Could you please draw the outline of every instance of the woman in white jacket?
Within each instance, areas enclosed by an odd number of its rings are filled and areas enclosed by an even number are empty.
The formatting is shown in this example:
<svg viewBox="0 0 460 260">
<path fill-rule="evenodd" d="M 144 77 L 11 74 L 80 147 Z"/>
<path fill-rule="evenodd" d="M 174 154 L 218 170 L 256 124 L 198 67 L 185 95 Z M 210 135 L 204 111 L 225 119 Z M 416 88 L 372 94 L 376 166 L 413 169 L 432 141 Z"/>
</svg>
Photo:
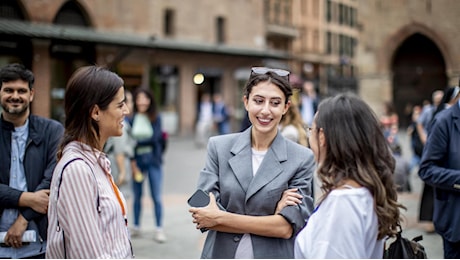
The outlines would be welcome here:
<svg viewBox="0 0 460 260">
<path fill-rule="evenodd" d="M 317 173 L 322 183 L 321 188 L 324 194 L 314 212 L 310 217 L 306 226 L 297 236 L 295 244 L 295 258 L 383 258 L 385 237 L 396 235 L 400 217 L 399 208 L 404 207 L 397 202 L 397 193 L 393 178 L 394 161 L 391 152 L 382 132 L 378 121 L 374 113 L 366 103 L 356 96 L 351 94 L 342 94 L 325 100 L 320 104 L 312 125 L 308 130 L 310 147 L 313 151 L 318 164 Z"/>
</svg>

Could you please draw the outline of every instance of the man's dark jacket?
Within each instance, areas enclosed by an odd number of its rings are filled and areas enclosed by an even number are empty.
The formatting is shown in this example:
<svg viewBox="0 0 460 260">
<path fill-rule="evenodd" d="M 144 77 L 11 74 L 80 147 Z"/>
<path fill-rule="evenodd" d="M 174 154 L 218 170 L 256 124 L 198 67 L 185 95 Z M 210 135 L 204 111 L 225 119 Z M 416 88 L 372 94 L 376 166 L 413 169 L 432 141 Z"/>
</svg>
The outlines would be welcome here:
<svg viewBox="0 0 460 260">
<path fill-rule="evenodd" d="M 433 121 L 423 153 L 422 159 L 418 173 L 422 180 L 434 187 L 434 204 L 433 221 L 436 231 L 445 239 L 452 243 L 456 243 L 460 242 L 460 145 L 460 111 L 459 104 L 456 103 L 449 108 L 438 113 Z"/>
<path fill-rule="evenodd" d="M 58 147 L 64 132 L 62 124 L 56 121 L 33 115 L 29 115 L 29 133 L 26 145 L 24 159 L 24 168 L 28 191 L 33 192 L 44 189 L 49 189 L 52 175 L 56 164 L 56 156 Z M 18 207 L 19 199 L 23 191 L 9 187 L 10 170 L 11 162 L 11 137 L 14 130 L 13 124 L 4 120 L 2 115 L 0 122 L 0 217 L 4 209 L 11 208 L 17 208 L 27 221 L 34 221 L 38 226 L 40 237 L 46 241 L 47 235 L 47 215 L 39 213 L 30 208 Z"/>
</svg>

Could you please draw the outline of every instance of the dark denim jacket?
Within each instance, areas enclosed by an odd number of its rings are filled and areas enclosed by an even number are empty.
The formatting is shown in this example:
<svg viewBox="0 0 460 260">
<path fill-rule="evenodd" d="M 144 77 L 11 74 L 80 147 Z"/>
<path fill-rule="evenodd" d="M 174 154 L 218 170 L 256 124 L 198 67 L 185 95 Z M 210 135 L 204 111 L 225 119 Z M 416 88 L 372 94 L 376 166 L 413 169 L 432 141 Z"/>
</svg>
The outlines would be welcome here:
<svg viewBox="0 0 460 260">
<path fill-rule="evenodd" d="M 28 191 L 33 192 L 39 190 L 50 188 L 51 177 L 56 164 L 56 156 L 58 147 L 64 132 L 62 124 L 56 121 L 33 115 L 29 115 L 29 134 L 26 146 L 24 160 L 24 168 Z M 46 240 L 47 234 L 47 215 L 36 212 L 30 208 L 19 208 L 19 199 L 23 191 L 9 187 L 10 170 L 11 160 L 11 132 L 14 131 L 14 127 L 11 123 L 4 120 L 2 115 L 0 122 L 0 216 L 4 209 L 9 208 L 18 208 L 25 219 L 29 221 L 35 221 L 38 227 L 41 238 Z"/>
</svg>

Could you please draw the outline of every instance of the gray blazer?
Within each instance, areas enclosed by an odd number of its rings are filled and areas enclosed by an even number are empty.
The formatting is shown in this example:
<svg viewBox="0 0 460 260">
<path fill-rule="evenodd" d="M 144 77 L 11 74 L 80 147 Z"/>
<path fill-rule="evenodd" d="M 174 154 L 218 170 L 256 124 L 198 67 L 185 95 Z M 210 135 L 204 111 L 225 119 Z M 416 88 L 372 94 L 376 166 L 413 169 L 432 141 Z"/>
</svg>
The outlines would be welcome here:
<svg viewBox="0 0 460 260">
<path fill-rule="evenodd" d="M 251 234 L 254 253 L 254 258 L 294 258 L 294 245 L 295 235 L 303 228 L 313 209 L 312 187 L 311 186 L 313 173 L 315 169 L 314 157 L 311 150 L 286 139 L 279 132 L 277 135 L 259 167 L 257 174 L 253 177 L 252 169 L 251 126 L 245 132 L 211 137 L 208 144 L 208 154 L 205 167 L 200 173 L 198 184 L 198 188 L 211 192 L 215 195 L 218 202 L 229 212 L 247 215 L 258 216 L 273 215 L 284 190 L 295 187 L 299 189 L 299 193 L 303 195 L 303 203 L 297 206 L 289 206 L 284 208 L 280 214 L 285 217 L 287 221 L 291 223 L 294 231 L 293 236 L 289 239 L 263 237 Z M 201 258 L 234 258 L 242 234 L 225 233 L 209 230 Z"/>
</svg>

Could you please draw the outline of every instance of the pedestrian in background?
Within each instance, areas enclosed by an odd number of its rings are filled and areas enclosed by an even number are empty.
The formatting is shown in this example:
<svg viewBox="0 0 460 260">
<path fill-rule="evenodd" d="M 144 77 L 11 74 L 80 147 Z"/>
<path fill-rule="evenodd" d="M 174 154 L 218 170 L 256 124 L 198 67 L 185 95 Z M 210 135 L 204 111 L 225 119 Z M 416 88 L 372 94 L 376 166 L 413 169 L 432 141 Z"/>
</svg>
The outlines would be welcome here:
<svg viewBox="0 0 460 260">
<path fill-rule="evenodd" d="M 278 129 L 281 118 L 289 109 L 292 90 L 289 84 L 289 71 L 260 67 L 254 67 L 245 88 L 243 100 L 245 108 L 248 112 L 252 126 L 245 131 L 233 134 L 211 137 L 209 141 L 205 167 L 200 173 L 197 187 L 210 193 L 211 203 L 206 207 L 193 207 L 189 209 L 197 229 L 209 229 L 202 253 L 202 258 L 294 258 L 294 240 L 297 233 L 305 224 L 313 208 L 313 200 L 311 192 L 311 183 L 315 165 L 311 150 L 289 141 L 281 135 Z M 225 209 L 220 211 L 218 204 Z"/>
<path fill-rule="evenodd" d="M 150 195 L 153 201 L 156 228 L 154 236 L 156 241 L 162 243 L 166 241 L 166 237 L 163 228 L 163 205 L 162 196 L 163 174 L 163 150 L 164 144 L 162 124 L 161 118 L 153 95 L 150 90 L 141 87 L 136 90 L 133 97 L 134 103 L 134 113 L 131 122 L 131 133 L 137 143 L 135 147 L 135 160 L 132 161 L 132 170 L 135 176 L 133 184 L 134 204 L 134 226 L 132 230 L 132 235 L 136 236 L 140 235 L 140 218 L 142 211 L 142 203 L 143 185 L 146 175 L 149 180 Z"/>
<path fill-rule="evenodd" d="M 49 199 L 49 188 L 53 170 L 56 164 L 56 154 L 64 129 L 59 122 L 33 115 L 30 110 L 30 106 L 35 96 L 34 77 L 33 73 L 21 64 L 9 64 L 0 69 L 0 98 L 2 110 L 0 124 L 0 139 L 2 144 L 0 148 L 0 228 L 1 236 L 0 258 L 45 258 L 45 253 L 47 241 L 47 211 Z M 32 234 L 23 241 L 23 236 L 26 232 Z"/>
<path fill-rule="evenodd" d="M 46 254 L 46 258 L 129 258 L 133 256 L 127 224 L 127 213 L 126 202 L 123 195 L 117 187 L 111 174 L 110 161 L 102 151 L 106 141 L 111 136 L 121 136 L 123 132 L 123 123 L 125 116 L 130 113 L 125 103 L 124 82 L 118 75 L 104 68 L 96 66 L 86 66 L 80 68 L 73 73 L 67 84 L 64 100 L 65 108 L 65 130 L 64 137 L 57 154 L 59 161 L 53 173 L 49 207 L 49 225 L 48 229 L 49 241 Z"/>
<path fill-rule="evenodd" d="M 399 140 L 398 140 L 397 136 L 399 129 L 399 118 L 394 106 L 392 102 L 388 101 L 384 103 L 383 113 L 380 117 L 380 123 L 385 137 L 390 145 L 395 145 L 399 144 Z"/>
<path fill-rule="evenodd" d="M 208 139 L 212 133 L 214 124 L 213 119 L 213 106 L 210 94 L 208 93 L 203 93 L 200 99 L 198 106 L 197 112 L 196 131 L 196 144 L 198 148 L 205 147 L 208 141 Z"/>
<path fill-rule="evenodd" d="M 400 222 L 400 215 L 399 208 L 404 207 L 397 202 L 397 194 L 393 179 L 394 160 L 387 142 L 381 130 L 379 121 L 369 106 L 359 98 L 351 94 L 341 94 L 322 101 L 319 106 L 309 133 L 310 146 L 314 153 L 318 166 L 317 173 L 322 183 L 321 188 L 324 193 L 315 211 L 310 217 L 305 228 L 298 234 L 295 245 L 295 258 L 379 258 L 383 258 L 385 239 L 389 236 L 394 236 L 398 231 L 397 227 Z"/>
<path fill-rule="evenodd" d="M 309 126 L 311 126 L 313 119 L 315 113 L 316 113 L 319 101 L 319 99 L 314 86 L 313 82 L 309 81 L 305 81 L 302 86 L 302 91 L 300 97 L 300 102 L 299 107 L 302 117 L 303 121 Z"/>
<path fill-rule="evenodd" d="M 403 157 L 402 152 L 401 146 L 398 144 L 392 144 L 394 145 L 390 145 L 394 159 L 395 159 L 394 181 L 396 185 L 396 188 L 398 192 L 411 192 L 412 190 L 411 184 L 410 181 L 410 165 L 408 161 Z"/>
<path fill-rule="evenodd" d="M 223 96 L 219 93 L 214 93 L 213 96 L 213 119 L 216 127 L 218 135 L 227 134 L 231 132 L 230 127 L 230 112 L 222 97 Z"/>
<path fill-rule="evenodd" d="M 423 144 L 421 139 L 416 128 L 417 121 L 422 109 L 420 105 L 416 105 L 412 107 L 411 117 L 411 121 L 408 127 L 407 128 L 407 133 L 410 138 L 410 146 L 412 153 L 412 157 L 410 162 L 409 171 L 411 172 L 416 168 L 419 166 L 420 160 L 422 155 L 424 144 Z"/>
<path fill-rule="evenodd" d="M 134 149 L 136 142 L 131 133 L 131 127 L 128 120 L 128 115 L 123 122 L 123 134 L 120 136 L 113 136 L 108 139 L 104 147 L 104 151 L 107 155 L 111 163 L 111 172 L 114 179 L 121 192 L 123 193 L 126 199 L 128 199 L 132 193 L 132 172 L 131 161 L 134 157 Z M 125 102 L 130 112 L 133 111 L 133 97 L 131 92 L 125 89 Z"/>
<path fill-rule="evenodd" d="M 425 146 L 427 137 L 433 117 L 433 115 L 439 105 L 441 104 L 443 95 L 444 95 L 442 90 L 435 90 L 432 94 L 432 104 L 424 105 L 421 113 L 417 121 L 416 125 L 416 129 L 417 133 L 422 141 Z M 424 226 L 425 231 L 429 233 L 434 233 L 434 228 L 433 224 L 434 196 L 433 187 L 425 182 L 424 181 L 422 191 L 422 195 L 420 199 L 419 216 L 419 220 Z"/>
<path fill-rule="evenodd" d="M 460 102 L 458 101 L 453 106 L 438 113 L 433 122 L 426 142 L 420 166 L 419 175 L 422 180 L 433 187 L 434 197 L 434 204 L 433 221 L 436 232 L 440 234 L 443 239 L 444 253 L 444 258 L 449 259 L 460 259 L 460 198 L 459 194 L 460 188 L 459 182 L 460 176 L 460 162 L 459 157 L 460 131 Z"/>
</svg>

